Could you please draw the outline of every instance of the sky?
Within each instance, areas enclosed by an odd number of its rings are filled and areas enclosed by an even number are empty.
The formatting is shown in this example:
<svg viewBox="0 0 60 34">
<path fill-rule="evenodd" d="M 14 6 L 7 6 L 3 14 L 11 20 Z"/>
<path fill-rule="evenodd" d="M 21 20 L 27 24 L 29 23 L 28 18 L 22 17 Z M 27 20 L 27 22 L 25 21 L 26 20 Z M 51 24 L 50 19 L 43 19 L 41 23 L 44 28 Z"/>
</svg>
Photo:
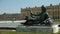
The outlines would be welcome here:
<svg viewBox="0 0 60 34">
<path fill-rule="evenodd" d="M 43 5 L 45 6 L 49 6 L 50 4 L 55 5 L 59 5 L 60 1 L 60 0 L 0 0 L 0 14 L 7 13 L 21 13 L 21 8 L 31 7 L 35 7 L 35 6 L 39 7 Z"/>
</svg>

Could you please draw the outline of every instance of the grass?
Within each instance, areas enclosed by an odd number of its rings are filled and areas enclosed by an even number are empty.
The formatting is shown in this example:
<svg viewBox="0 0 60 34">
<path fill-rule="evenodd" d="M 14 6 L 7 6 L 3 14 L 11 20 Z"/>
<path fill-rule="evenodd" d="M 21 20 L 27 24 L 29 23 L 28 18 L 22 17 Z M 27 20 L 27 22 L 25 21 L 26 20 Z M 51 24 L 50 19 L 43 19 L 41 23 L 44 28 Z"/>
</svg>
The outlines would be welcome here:
<svg viewBox="0 0 60 34">
<path fill-rule="evenodd" d="M 53 34 L 55 33 L 49 32 L 21 32 L 13 31 L 9 31 L 5 30 L 7 31 L 0 31 L 0 34 Z M 60 34 L 60 31 L 57 33 L 56 34 Z"/>
<path fill-rule="evenodd" d="M 48 32 L 43 33 L 45 32 L 22 32 L 10 31 L 0 31 L 0 34 L 54 34 L 52 33 L 48 33 L 50 32 L 46 33 Z M 60 32 L 59 32 L 55 34 L 60 34 Z"/>
<path fill-rule="evenodd" d="M 48 34 L 48 33 L 44 33 L 38 32 L 22 32 L 10 31 L 0 31 L 0 34 Z M 53 34 L 51 33 L 49 33 L 49 34 Z"/>
<path fill-rule="evenodd" d="M 55 20 L 55 22 L 60 22 L 60 20 Z"/>
</svg>

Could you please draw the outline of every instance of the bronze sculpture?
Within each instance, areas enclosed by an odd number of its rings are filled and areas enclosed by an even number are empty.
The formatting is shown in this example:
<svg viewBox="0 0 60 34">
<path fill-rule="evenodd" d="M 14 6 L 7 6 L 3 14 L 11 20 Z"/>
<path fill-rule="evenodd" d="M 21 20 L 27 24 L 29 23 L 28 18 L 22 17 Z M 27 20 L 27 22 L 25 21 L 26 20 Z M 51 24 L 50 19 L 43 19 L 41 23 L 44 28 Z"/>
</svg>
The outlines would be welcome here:
<svg viewBox="0 0 60 34">
<path fill-rule="evenodd" d="M 48 13 L 47 14 L 46 9 L 43 5 L 41 8 L 42 12 L 37 15 L 36 15 L 32 13 L 31 14 L 31 10 L 29 10 L 32 18 L 32 16 L 39 16 L 39 19 L 28 19 L 27 15 L 26 18 L 27 21 L 24 23 L 21 24 L 25 25 L 29 25 L 29 26 L 41 24 L 40 25 L 46 24 L 44 25 L 49 25 L 50 27 L 51 23 Z"/>
</svg>

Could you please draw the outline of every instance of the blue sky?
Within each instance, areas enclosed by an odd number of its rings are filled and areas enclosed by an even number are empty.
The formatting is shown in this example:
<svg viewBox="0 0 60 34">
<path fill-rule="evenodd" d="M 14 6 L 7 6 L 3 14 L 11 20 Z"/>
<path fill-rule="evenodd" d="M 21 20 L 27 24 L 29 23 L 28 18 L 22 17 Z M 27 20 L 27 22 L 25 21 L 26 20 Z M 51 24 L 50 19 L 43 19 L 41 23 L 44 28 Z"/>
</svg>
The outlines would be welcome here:
<svg viewBox="0 0 60 34">
<path fill-rule="evenodd" d="M 0 14 L 7 13 L 21 13 L 21 8 L 32 7 L 38 6 L 36 7 L 38 7 L 42 5 L 49 6 L 50 4 L 57 5 L 60 3 L 60 0 L 0 0 Z"/>
</svg>

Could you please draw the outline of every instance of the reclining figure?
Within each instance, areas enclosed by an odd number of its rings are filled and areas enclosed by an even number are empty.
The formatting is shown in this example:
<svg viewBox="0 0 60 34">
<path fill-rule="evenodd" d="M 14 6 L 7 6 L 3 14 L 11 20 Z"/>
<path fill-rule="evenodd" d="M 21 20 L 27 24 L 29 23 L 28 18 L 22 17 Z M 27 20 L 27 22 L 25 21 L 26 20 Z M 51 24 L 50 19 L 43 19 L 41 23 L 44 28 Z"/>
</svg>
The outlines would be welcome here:
<svg viewBox="0 0 60 34">
<path fill-rule="evenodd" d="M 32 18 L 32 16 L 39 16 L 39 19 L 25 19 L 28 20 L 24 23 L 22 24 L 27 25 L 31 25 L 29 26 L 36 24 L 34 25 L 38 24 L 43 25 L 41 24 L 50 25 L 51 21 L 51 19 L 49 17 L 48 12 L 47 14 L 46 9 L 43 5 L 41 8 L 42 12 L 37 15 L 36 15 L 32 13 L 30 13 Z M 28 17 L 27 16 L 27 18 L 28 18 Z"/>
</svg>

